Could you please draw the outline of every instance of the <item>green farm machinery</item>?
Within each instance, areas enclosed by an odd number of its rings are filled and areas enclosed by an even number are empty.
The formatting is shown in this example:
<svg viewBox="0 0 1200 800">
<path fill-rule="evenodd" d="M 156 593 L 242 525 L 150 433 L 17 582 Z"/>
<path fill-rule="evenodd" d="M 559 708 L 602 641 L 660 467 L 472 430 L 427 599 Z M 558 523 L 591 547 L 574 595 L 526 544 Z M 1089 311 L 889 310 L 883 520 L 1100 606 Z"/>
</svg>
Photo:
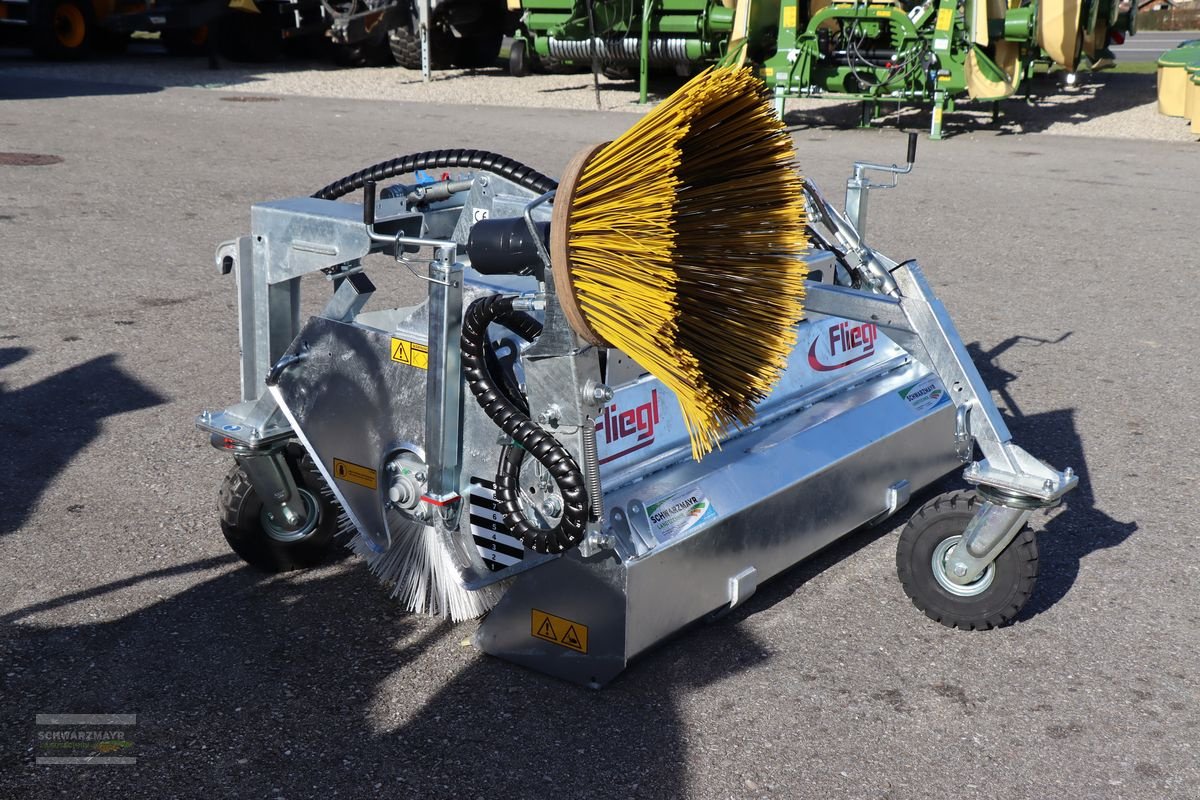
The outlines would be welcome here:
<svg viewBox="0 0 1200 800">
<path fill-rule="evenodd" d="M 775 97 L 780 115 L 788 98 L 816 97 L 860 100 L 865 125 L 876 117 L 882 103 L 925 104 L 932 106 L 931 138 L 941 138 L 943 113 L 954 108 L 956 100 L 997 101 L 1014 95 L 1040 64 L 1061 66 L 1071 80 L 1084 59 L 1095 68 L 1110 59 L 1109 43 L 1135 31 L 1136 2 L 1122 9 L 1121 0 L 759 0 L 509 0 L 521 4 L 522 26 L 513 47 L 509 66 L 515 75 L 536 66 L 566 63 L 639 68 L 642 102 L 647 98 L 647 75 L 653 67 L 671 67 L 683 72 L 725 59 L 755 64 Z"/>
</svg>

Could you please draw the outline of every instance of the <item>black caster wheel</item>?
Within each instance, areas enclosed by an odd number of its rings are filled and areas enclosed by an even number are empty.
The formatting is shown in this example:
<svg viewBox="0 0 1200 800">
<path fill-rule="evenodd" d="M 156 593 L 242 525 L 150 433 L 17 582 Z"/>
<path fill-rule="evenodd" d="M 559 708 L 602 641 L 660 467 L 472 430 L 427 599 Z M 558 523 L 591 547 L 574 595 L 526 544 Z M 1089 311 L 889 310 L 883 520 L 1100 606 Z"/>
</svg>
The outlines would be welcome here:
<svg viewBox="0 0 1200 800">
<path fill-rule="evenodd" d="M 231 549 L 250 565 L 265 572 L 275 573 L 317 566 L 331 559 L 338 525 L 338 508 L 326 495 L 321 477 L 309 468 L 311 464 L 307 456 L 300 458 L 289 455 L 287 459 L 297 483 L 307 516 L 306 524 L 296 531 L 285 530 L 269 518 L 256 491 L 242 467 L 235 464 L 222 483 L 219 495 L 222 531 Z"/>
<path fill-rule="evenodd" d="M 916 607 L 932 619 L 948 627 L 966 630 L 986 630 L 1009 623 L 1020 611 L 1031 596 L 1038 574 L 1038 552 L 1033 532 L 1026 526 L 987 569 L 970 584 L 960 586 L 949 579 L 946 566 L 949 557 L 976 511 L 979 502 L 974 491 L 958 491 L 940 495 L 924 505 L 915 513 L 901 534 L 897 551 L 897 572 L 905 592 Z"/>
</svg>

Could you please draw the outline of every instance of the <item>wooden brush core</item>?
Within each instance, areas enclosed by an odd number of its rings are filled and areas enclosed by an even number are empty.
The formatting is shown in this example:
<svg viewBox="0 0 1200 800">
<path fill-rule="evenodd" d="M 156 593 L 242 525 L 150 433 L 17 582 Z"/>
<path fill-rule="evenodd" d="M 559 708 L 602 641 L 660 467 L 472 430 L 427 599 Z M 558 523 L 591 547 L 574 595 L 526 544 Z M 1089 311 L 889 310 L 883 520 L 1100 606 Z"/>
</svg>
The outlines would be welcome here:
<svg viewBox="0 0 1200 800">
<path fill-rule="evenodd" d="M 607 342 L 589 324 L 581 311 L 572 278 L 568 245 L 569 217 L 581 175 L 591 158 L 609 142 L 589 146 L 578 152 L 571 160 L 563 172 L 552 206 L 550 245 L 551 268 L 556 296 L 569 324 L 576 333 L 589 342 L 598 346 L 607 346 Z"/>
</svg>

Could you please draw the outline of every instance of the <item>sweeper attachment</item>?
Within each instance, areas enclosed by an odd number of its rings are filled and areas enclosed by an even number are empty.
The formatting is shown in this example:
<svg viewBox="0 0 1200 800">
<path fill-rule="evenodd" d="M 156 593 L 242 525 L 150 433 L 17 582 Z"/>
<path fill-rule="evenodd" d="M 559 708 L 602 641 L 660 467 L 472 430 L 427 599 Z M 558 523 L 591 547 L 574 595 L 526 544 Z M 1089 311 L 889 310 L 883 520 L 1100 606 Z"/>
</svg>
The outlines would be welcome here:
<svg viewBox="0 0 1200 800">
<path fill-rule="evenodd" d="M 222 489 L 222 526 L 232 548 L 253 565 L 275 571 L 320 564 L 340 533 L 410 609 L 463 619 L 483 615 L 474 641 L 484 651 L 572 681 L 597 687 L 611 680 L 638 654 L 690 623 L 742 604 L 764 582 L 846 534 L 897 512 L 914 493 L 960 465 L 971 489 L 940 496 L 918 510 L 899 539 L 898 572 L 915 605 L 945 625 L 980 630 L 1009 622 L 1029 596 L 1037 573 L 1036 545 L 1025 523 L 1034 510 L 1055 504 L 1077 482 L 1070 470 L 1053 470 L 1016 446 L 941 304 L 915 262 L 895 263 L 863 242 L 871 171 L 904 173 L 908 167 L 856 163 L 842 213 L 810 181 L 799 187 L 794 208 L 784 182 L 775 188 L 811 247 L 783 232 L 772 238 L 724 224 L 744 212 L 718 202 L 704 219 L 726 242 L 730 273 L 703 282 L 687 265 L 715 274 L 694 241 L 667 243 L 679 264 L 644 268 L 670 302 L 658 317 L 650 312 L 662 296 L 626 298 L 640 332 L 620 329 L 610 288 L 636 276 L 650 255 L 634 240 L 598 265 L 589 246 L 621 229 L 599 223 L 586 203 L 625 138 L 575 161 L 563 186 L 505 157 L 477 151 L 429 151 L 375 165 L 307 197 L 261 203 L 252 208 L 251 233 L 218 248 L 217 264 L 238 282 L 243 401 L 222 411 L 202 413 L 197 422 L 236 462 Z M 790 315 L 775 332 L 717 312 L 759 292 L 755 266 L 740 257 L 789 253 L 799 245 L 804 254 L 769 268 L 804 276 L 798 287 L 770 275 Z M 671 369 L 615 346 L 644 350 L 661 333 L 666 350 L 696 361 L 692 390 L 715 411 L 712 424 L 670 386 Z M 375 288 L 366 271 L 387 265 L 414 273 L 415 295 L 400 304 L 373 303 Z M 301 320 L 300 280 L 322 275 L 334 289 L 322 311 Z M 774 376 L 743 397 L 724 378 L 774 358 Z M 694 183 L 664 194 L 671 230 L 679 232 Z M 712 320 L 706 339 L 676 317 L 699 303 Z M 754 333 L 789 343 L 778 357 L 755 352 Z"/>
</svg>

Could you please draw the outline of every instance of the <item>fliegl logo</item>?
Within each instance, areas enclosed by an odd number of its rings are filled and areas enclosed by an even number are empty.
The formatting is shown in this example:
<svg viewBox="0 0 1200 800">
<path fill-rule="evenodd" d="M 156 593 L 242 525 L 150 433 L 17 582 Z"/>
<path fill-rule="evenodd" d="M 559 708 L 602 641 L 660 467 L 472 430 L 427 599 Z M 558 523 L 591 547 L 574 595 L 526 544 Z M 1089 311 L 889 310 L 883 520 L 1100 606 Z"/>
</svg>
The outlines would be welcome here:
<svg viewBox="0 0 1200 800">
<path fill-rule="evenodd" d="M 652 389 L 649 400 L 631 408 L 621 409 L 618 403 L 607 405 L 596 423 L 597 439 L 603 443 L 602 450 L 610 453 L 599 460 L 600 464 L 608 463 L 652 444 L 655 436 L 655 429 L 660 420 L 657 389 Z"/>
<path fill-rule="evenodd" d="M 876 342 L 878 334 L 876 325 L 871 323 L 856 324 L 845 321 L 838 321 L 817 335 L 813 340 L 808 353 L 809 366 L 816 371 L 835 371 L 874 355 Z"/>
</svg>

